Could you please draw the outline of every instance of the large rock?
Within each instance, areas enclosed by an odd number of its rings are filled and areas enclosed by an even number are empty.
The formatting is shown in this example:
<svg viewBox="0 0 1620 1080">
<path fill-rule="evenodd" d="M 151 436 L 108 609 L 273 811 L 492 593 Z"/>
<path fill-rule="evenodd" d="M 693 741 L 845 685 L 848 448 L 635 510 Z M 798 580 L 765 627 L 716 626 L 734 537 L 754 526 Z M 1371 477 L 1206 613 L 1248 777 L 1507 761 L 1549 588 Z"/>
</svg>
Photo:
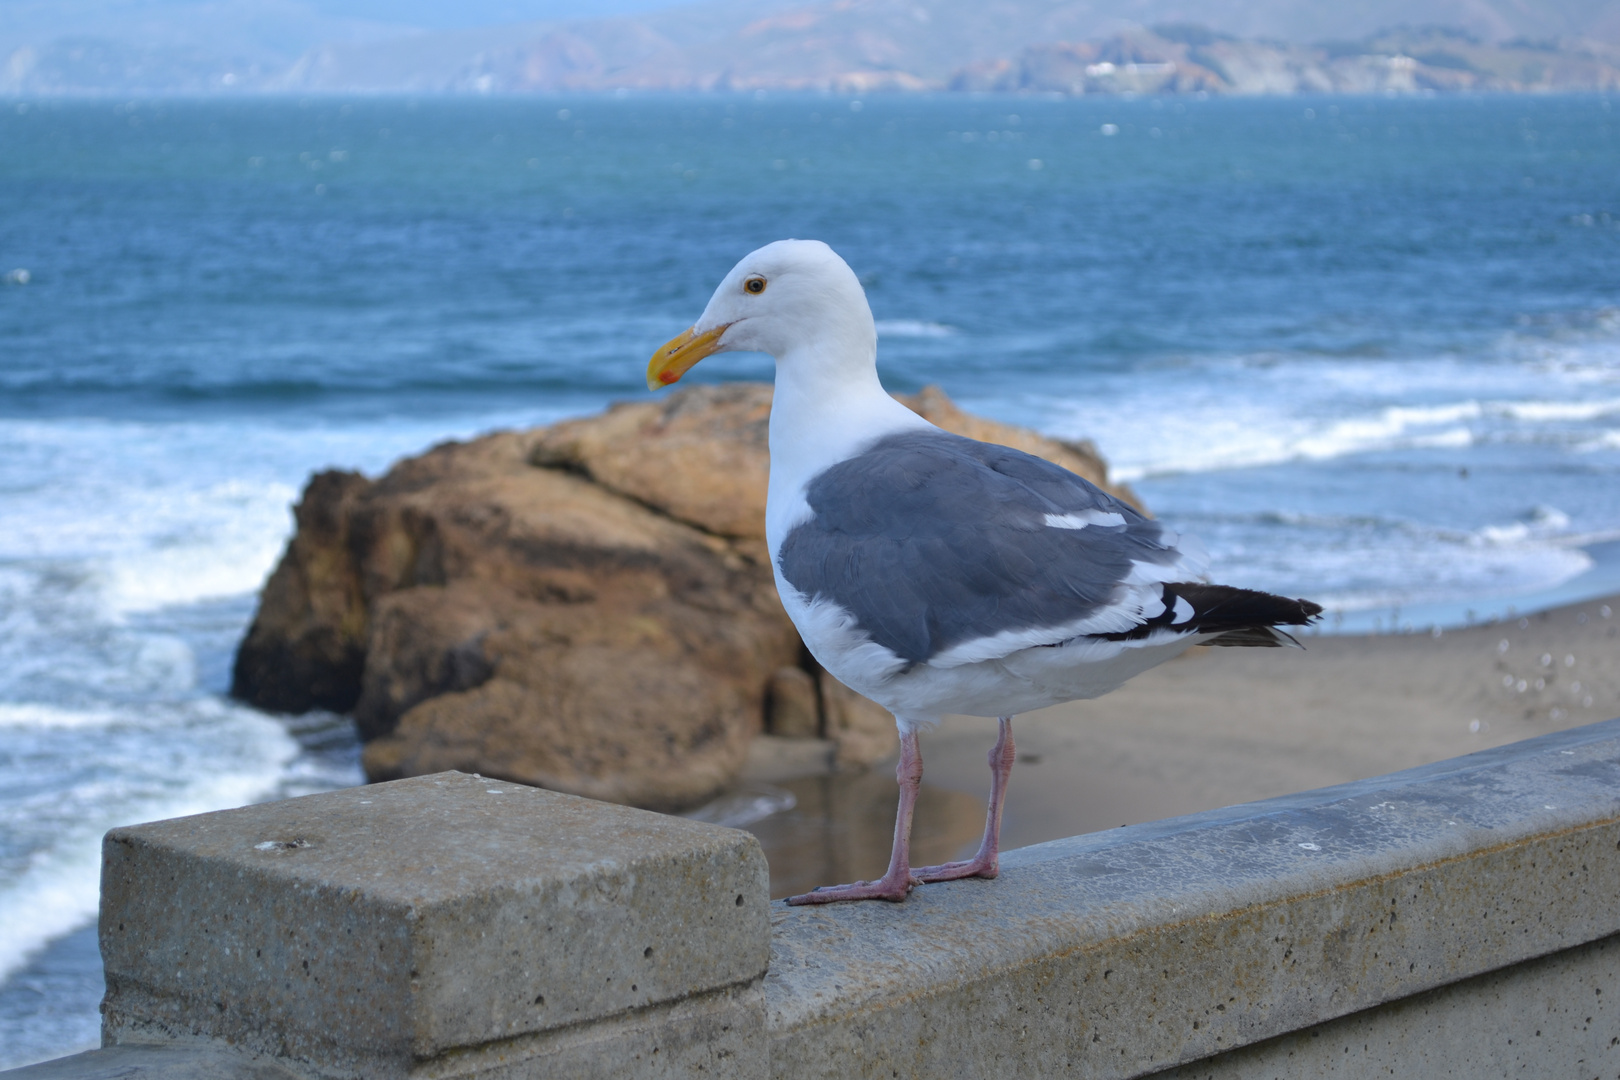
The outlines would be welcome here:
<svg viewBox="0 0 1620 1080">
<path fill-rule="evenodd" d="M 896 738 L 889 714 L 817 671 L 776 599 L 763 537 L 770 388 L 756 383 L 689 388 L 652 402 L 619 405 L 598 416 L 441 446 L 397 464 L 375 483 L 353 473 L 324 472 L 311 480 L 296 510 L 297 531 L 261 598 L 259 611 L 238 652 L 232 694 L 277 712 L 324 708 L 355 713 L 369 777 L 383 779 L 459 769 L 617 802 L 670 810 L 705 800 L 735 776 L 759 731 L 832 739 L 840 765 L 865 765 L 892 753 Z M 932 387 L 906 403 L 942 427 L 1038 454 L 1104 484 L 1106 467 L 1092 449 L 966 415 Z"/>
</svg>

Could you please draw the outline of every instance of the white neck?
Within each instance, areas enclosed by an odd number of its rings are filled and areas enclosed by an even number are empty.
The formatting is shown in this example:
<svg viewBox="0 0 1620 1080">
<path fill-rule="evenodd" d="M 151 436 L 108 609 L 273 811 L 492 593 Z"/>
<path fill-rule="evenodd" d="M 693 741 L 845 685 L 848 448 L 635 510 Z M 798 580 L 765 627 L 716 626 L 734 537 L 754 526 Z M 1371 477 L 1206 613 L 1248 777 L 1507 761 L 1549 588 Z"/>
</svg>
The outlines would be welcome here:
<svg viewBox="0 0 1620 1080">
<path fill-rule="evenodd" d="M 933 426 L 888 395 L 878 378 L 873 352 L 830 348 L 825 345 L 794 350 L 777 359 L 774 397 L 769 426 L 770 473 L 766 531 L 773 551 L 801 509 L 802 490 L 816 474 L 858 452 L 863 446 L 887 434 L 906 430 L 929 429 Z"/>
</svg>

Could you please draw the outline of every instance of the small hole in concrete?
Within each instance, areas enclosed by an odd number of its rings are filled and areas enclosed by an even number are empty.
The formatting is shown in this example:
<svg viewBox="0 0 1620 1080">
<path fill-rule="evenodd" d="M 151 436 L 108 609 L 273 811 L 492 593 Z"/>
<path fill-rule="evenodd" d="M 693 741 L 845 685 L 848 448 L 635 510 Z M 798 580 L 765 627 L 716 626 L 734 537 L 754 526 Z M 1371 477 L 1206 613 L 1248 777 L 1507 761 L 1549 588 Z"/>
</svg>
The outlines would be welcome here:
<svg viewBox="0 0 1620 1080">
<path fill-rule="evenodd" d="M 544 1005 L 545 1001 L 543 994 L 535 996 L 537 997 L 533 1000 L 535 1005 Z"/>
<path fill-rule="evenodd" d="M 268 852 L 281 851 L 294 851 L 312 846 L 310 841 L 302 838 L 295 838 L 290 840 L 273 840 L 260 842 L 254 845 L 256 850 Z"/>
<path fill-rule="evenodd" d="M 643 958 L 650 958 L 652 955 L 654 950 L 650 945 L 644 949 Z"/>
<path fill-rule="evenodd" d="M 735 900 L 735 906 L 742 906 L 744 902 L 744 898 L 740 893 Z"/>
<path fill-rule="evenodd" d="M 638 987 L 636 984 L 632 984 L 631 988 L 632 992 L 638 992 Z"/>
</svg>

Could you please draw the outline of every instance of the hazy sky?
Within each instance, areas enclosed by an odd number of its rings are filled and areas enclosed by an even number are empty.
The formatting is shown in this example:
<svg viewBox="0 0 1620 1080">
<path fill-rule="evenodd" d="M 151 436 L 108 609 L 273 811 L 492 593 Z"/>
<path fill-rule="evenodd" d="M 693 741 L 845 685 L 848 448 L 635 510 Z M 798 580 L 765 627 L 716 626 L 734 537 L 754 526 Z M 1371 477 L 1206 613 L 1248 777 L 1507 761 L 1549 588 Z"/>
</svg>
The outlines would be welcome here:
<svg viewBox="0 0 1620 1080">
<path fill-rule="evenodd" d="M 444 28 L 512 23 L 537 20 L 575 18 L 641 12 L 675 5 L 683 0 L 309 0 L 308 5 L 328 15 L 384 22 L 401 22 L 425 27 Z"/>
<path fill-rule="evenodd" d="M 407 27 L 445 29 L 642 12 L 675 5 L 683 0 L 0 0 L 0 48 L 42 43 L 66 35 L 90 35 L 134 42 L 192 37 L 206 39 L 221 31 L 229 38 L 243 33 L 263 38 L 268 46 L 299 49 L 330 39 L 363 35 L 366 28 Z"/>
</svg>

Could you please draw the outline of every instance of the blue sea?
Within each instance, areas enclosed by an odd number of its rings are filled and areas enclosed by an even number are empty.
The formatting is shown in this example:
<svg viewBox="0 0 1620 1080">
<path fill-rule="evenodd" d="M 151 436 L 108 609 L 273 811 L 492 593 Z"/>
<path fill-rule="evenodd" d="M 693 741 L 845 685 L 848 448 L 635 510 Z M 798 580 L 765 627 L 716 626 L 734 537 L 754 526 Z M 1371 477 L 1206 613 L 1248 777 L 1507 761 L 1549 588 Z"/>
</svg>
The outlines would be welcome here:
<svg viewBox="0 0 1620 1080">
<path fill-rule="evenodd" d="M 101 833 L 110 826 L 361 782 L 354 741 L 342 717 L 270 718 L 224 698 L 232 652 L 291 527 L 289 507 L 310 471 L 336 465 L 373 472 L 438 440 L 587 412 L 640 396 L 650 350 L 695 319 L 720 276 L 747 250 L 785 235 L 828 240 L 862 276 L 880 327 L 880 366 L 891 390 L 938 384 L 970 410 L 1095 443 L 1157 514 L 1205 539 L 1220 580 L 1321 600 L 1333 632 L 1451 625 L 1620 590 L 1620 116 L 1605 97 L 1050 100 L 1004 97 L 628 98 L 1 101 L 0 124 L 0 1068 L 65 1053 L 96 1042 L 100 972 L 93 930 Z M 769 378 L 763 357 L 707 360 L 693 380 Z"/>
</svg>

